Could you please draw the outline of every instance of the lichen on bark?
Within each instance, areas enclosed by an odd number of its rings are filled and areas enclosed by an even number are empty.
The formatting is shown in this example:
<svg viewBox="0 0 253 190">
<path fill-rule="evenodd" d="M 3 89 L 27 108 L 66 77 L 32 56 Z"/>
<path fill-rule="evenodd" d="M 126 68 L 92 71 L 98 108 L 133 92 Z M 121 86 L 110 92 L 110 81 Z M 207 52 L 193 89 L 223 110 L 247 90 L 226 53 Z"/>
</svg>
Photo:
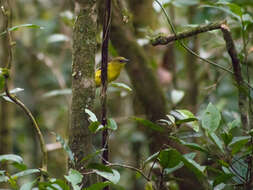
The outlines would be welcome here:
<svg viewBox="0 0 253 190">
<path fill-rule="evenodd" d="M 85 169 L 81 160 L 91 152 L 92 146 L 92 135 L 88 128 L 89 125 L 88 116 L 85 112 L 85 109 L 91 109 L 92 111 L 95 95 L 95 84 L 94 80 L 95 64 L 96 40 L 97 20 L 96 5 L 96 1 L 92 0 L 87 1 L 83 1 L 79 3 L 80 9 L 77 18 L 75 22 L 73 34 L 73 48 L 72 79 L 72 96 L 71 117 L 71 121 L 69 133 L 69 141 L 70 147 L 73 153 L 74 153 L 75 165 L 69 163 L 69 168 L 74 168 L 82 173 Z M 90 185 L 90 181 L 88 179 L 84 179 L 82 185 L 85 186 Z"/>
</svg>

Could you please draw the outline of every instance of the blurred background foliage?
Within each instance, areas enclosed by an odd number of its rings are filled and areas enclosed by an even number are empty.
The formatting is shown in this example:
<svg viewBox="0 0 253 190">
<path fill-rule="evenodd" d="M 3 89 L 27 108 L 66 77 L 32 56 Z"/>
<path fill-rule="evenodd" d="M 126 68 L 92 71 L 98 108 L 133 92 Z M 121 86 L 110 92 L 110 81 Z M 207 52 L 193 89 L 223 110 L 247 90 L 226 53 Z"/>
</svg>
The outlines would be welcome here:
<svg viewBox="0 0 253 190">
<path fill-rule="evenodd" d="M 15 42 L 13 66 L 11 74 L 12 88 L 20 88 L 25 89 L 17 94 L 29 108 L 37 119 L 46 141 L 49 152 L 49 173 L 58 178 L 62 178 L 66 170 L 66 154 L 60 147 L 53 132 L 60 134 L 65 140 L 68 135 L 69 120 L 70 116 L 69 109 L 71 97 L 71 63 L 72 29 L 75 18 L 74 2 L 70 0 L 53 1 L 49 0 L 18 0 L 10 1 L 12 12 L 11 18 L 13 27 L 25 24 L 34 24 L 41 28 L 31 28 L 25 27 L 13 32 L 12 35 Z M 224 120 L 228 121 L 239 118 L 237 102 L 237 91 L 231 75 L 217 69 L 191 56 L 177 43 L 164 46 L 153 47 L 149 42 L 152 37 L 160 33 L 171 34 L 169 27 L 158 5 L 152 0 L 122 0 L 123 4 L 121 11 L 125 24 L 129 26 L 133 32 L 137 42 L 145 51 L 149 66 L 155 74 L 165 94 L 169 109 L 189 109 L 199 117 L 210 101 L 223 113 Z M 119 127 L 117 131 L 110 135 L 110 149 L 111 161 L 126 163 L 130 165 L 137 166 L 150 155 L 149 144 L 150 140 L 146 134 L 144 128 L 139 128 L 131 117 L 135 115 L 145 117 L 142 109 L 135 111 L 139 104 L 134 92 L 123 90 L 110 86 L 108 90 L 108 115 L 116 121 Z M 242 60 L 244 57 L 241 24 L 222 2 L 230 2 L 239 5 L 249 16 L 249 23 L 246 30 L 248 61 L 250 65 L 250 77 L 252 78 L 253 45 L 252 36 L 253 1 L 244 0 L 221 1 L 220 5 L 214 4 L 218 1 L 206 0 L 162 0 L 163 3 L 178 31 L 184 31 L 197 25 L 226 19 L 231 28 L 236 47 Z M 0 121 L 0 128 L 5 127 L 9 132 L 10 143 L 6 150 L 1 143 L 0 154 L 12 153 L 21 155 L 29 167 L 33 168 L 37 167 L 40 161 L 40 150 L 37 138 L 29 121 L 19 108 L 1 98 L 0 112 L 6 114 L 1 119 L 9 122 Z M 207 58 L 223 66 L 230 67 L 230 59 L 225 48 L 225 44 L 220 31 L 211 31 L 186 40 L 186 44 L 200 54 L 201 57 Z M 136 178 L 134 173 L 122 169 L 120 185 L 132 189 L 143 189 L 144 180 Z M 99 25 L 97 35 L 98 45 L 96 59 L 96 64 L 100 63 L 101 27 Z M 132 86 L 125 70 L 118 80 Z M 99 89 L 97 89 L 97 97 L 95 106 L 96 114 L 99 117 L 100 111 Z M 109 53 L 111 57 L 118 55 L 117 49 L 110 43 Z M 190 129 L 182 128 L 177 132 L 183 135 L 191 135 Z M 4 51 L 0 51 L 0 65 L 4 64 Z M 100 146 L 99 134 L 98 138 L 94 140 L 94 149 Z M 5 48 L 5 38 L 0 37 L 1 49 Z M 244 76 L 246 76 L 246 67 L 242 64 Z M 0 25 L 4 24 L 0 15 Z M 156 104 L 156 98 L 152 103 Z"/>
</svg>

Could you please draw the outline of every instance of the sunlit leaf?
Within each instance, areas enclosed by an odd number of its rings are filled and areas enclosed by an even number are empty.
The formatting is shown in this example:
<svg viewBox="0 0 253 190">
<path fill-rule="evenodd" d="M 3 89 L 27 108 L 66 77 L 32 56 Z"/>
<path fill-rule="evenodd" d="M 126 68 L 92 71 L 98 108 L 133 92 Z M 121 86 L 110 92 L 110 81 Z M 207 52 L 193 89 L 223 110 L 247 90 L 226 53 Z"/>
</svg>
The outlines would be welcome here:
<svg viewBox="0 0 253 190">
<path fill-rule="evenodd" d="M 75 189 L 73 190 L 78 190 L 82 189 L 77 185 L 80 183 L 81 183 L 83 176 L 81 173 L 76 170 L 72 169 L 70 169 L 67 176 L 66 175 L 64 176 L 68 182 L 70 182 L 72 186 Z"/>
<path fill-rule="evenodd" d="M 109 172 L 100 171 L 98 170 L 94 170 L 95 173 L 110 181 L 115 184 L 116 184 L 118 183 L 120 179 L 120 175 L 118 171 L 113 169 L 112 168 L 113 173 Z"/>
<path fill-rule="evenodd" d="M 171 99 L 173 104 L 175 105 L 179 103 L 183 98 L 185 94 L 184 91 L 178 90 L 173 89 L 171 92 Z"/>
<path fill-rule="evenodd" d="M 89 115 L 89 119 L 91 122 L 95 122 L 98 121 L 97 117 L 96 116 L 91 110 L 87 109 L 85 109 L 85 112 Z"/>
<path fill-rule="evenodd" d="M 29 175 L 37 173 L 40 173 L 40 170 L 38 169 L 28 169 L 17 173 L 11 176 L 14 178 L 15 176 L 17 178 Z"/>
<path fill-rule="evenodd" d="M 70 41 L 69 37 L 63 34 L 54 34 L 52 35 L 47 38 L 47 42 L 49 43 L 64 42 Z"/>
<path fill-rule="evenodd" d="M 30 182 L 29 182 L 22 185 L 20 189 L 21 190 L 32 190 L 32 187 L 36 184 L 37 180 L 35 180 Z"/>
<path fill-rule="evenodd" d="M 130 92 L 133 90 L 127 85 L 123 83 L 113 82 L 109 84 L 112 85 L 110 86 L 117 88 L 125 90 Z"/>
<path fill-rule="evenodd" d="M 39 29 L 43 29 L 45 28 L 38 25 L 32 24 L 24 24 L 16 26 L 15 26 L 8 29 L 8 31 L 12 32 L 10 31 L 16 31 L 22 28 L 30 28 Z M 5 30 L 4 32 L 0 33 L 0 37 L 1 36 L 7 33 L 6 32 Z"/>
<path fill-rule="evenodd" d="M 72 94 L 72 90 L 70 89 L 61 89 L 57 90 L 54 90 L 46 93 L 42 95 L 43 98 L 54 97 L 54 96 L 67 95 L 71 95 Z"/>
<path fill-rule="evenodd" d="M 10 154 L 6 154 L 4 155 L 0 155 L 0 162 L 5 161 L 10 161 L 20 163 L 20 164 L 24 162 L 23 161 L 22 157 L 18 156 L 19 155 Z"/>
</svg>

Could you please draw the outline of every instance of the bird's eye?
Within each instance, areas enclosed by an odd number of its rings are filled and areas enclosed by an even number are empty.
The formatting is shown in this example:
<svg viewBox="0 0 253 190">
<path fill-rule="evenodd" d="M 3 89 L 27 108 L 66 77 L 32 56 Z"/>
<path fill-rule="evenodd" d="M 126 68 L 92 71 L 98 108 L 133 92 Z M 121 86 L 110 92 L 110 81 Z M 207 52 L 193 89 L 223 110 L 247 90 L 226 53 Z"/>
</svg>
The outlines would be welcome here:
<svg viewBox="0 0 253 190">
<path fill-rule="evenodd" d="M 124 63 L 124 60 L 119 60 L 120 63 Z"/>
</svg>

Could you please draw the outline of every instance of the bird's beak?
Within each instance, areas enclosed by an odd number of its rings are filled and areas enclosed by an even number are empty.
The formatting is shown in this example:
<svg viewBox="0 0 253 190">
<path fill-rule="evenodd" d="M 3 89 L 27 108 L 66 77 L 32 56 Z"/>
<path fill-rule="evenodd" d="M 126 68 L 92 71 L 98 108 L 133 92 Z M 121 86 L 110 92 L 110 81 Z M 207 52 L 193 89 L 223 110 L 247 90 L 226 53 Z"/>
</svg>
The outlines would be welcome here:
<svg viewBox="0 0 253 190">
<path fill-rule="evenodd" d="M 131 61 L 129 59 L 125 59 L 124 61 L 125 63 L 129 63 Z"/>
</svg>

